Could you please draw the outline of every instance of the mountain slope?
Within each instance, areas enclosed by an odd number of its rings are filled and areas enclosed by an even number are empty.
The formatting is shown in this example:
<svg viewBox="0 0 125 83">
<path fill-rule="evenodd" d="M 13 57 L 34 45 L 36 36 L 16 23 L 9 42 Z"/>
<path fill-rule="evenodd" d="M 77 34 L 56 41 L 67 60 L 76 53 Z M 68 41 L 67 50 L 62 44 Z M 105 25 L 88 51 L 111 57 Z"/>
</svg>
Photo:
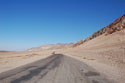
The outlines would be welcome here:
<svg viewBox="0 0 125 83">
<path fill-rule="evenodd" d="M 125 15 L 122 16 L 116 20 L 108 26 L 103 28 L 100 30 L 96 32 L 92 35 L 86 39 L 85 40 L 81 40 L 74 44 L 73 47 L 79 46 L 80 45 L 87 41 L 91 40 L 103 34 L 105 34 L 105 36 L 109 35 L 115 32 L 120 31 L 124 29 L 125 29 Z"/>
</svg>

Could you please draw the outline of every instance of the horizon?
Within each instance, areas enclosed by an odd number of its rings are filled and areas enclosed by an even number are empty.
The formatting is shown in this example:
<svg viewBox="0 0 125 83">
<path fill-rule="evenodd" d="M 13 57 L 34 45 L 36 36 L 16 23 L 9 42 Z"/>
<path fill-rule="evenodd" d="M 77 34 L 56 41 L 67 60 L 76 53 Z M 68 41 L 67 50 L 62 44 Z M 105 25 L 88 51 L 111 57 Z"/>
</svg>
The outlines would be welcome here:
<svg viewBox="0 0 125 83">
<path fill-rule="evenodd" d="M 74 43 L 82 39 L 85 39 L 94 33 L 102 28 L 107 26 L 121 16 L 125 14 L 124 9 L 125 11 L 124 5 L 125 1 L 123 0 L 118 0 L 120 1 L 114 0 L 97 0 L 93 1 L 89 0 L 59 0 L 61 1 L 55 0 L 41 0 L 17 0 L 19 1 L 13 0 L 3 0 L 5 1 L 0 1 L 0 30 L 0 50 L 7 51 L 22 51 L 30 48 L 44 45 L 48 44 L 65 43 Z"/>
</svg>

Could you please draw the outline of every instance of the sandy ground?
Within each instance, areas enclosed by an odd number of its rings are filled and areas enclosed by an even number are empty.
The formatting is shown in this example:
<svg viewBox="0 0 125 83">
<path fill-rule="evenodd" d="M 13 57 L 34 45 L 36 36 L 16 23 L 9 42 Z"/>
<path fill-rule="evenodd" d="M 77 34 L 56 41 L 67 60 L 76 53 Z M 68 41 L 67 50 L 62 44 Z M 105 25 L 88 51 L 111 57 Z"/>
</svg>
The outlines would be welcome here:
<svg viewBox="0 0 125 83">
<path fill-rule="evenodd" d="M 101 73 L 102 73 L 109 79 L 113 81 L 115 82 L 113 83 L 125 83 L 125 30 L 121 31 L 115 33 L 108 36 L 105 36 L 103 35 L 92 40 L 87 42 L 87 43 L 84 44 L 75 48 L 71 48 L 66 50 L 61 51 L 60 49 L 60 53 L 64 53 L 80 60 L 84 62 L 90 66 L 94 68 Z"/>
<path fill-rule="evenodd" d="M 3 73 L 0 74 L 0 83 L 114 83 L 108 80 L 102 75 L 97 71 L 80 61 L 76 59 L 66 56 L 62 54 L 55 54 L 45 59 L 37 61 L 27 65 L 19 67 L 13 70 Z"/>
<path fill-rule="evenodd" d="M 66 53 L 66 55 L 74 58 L 79 60 L 85 63 L 89 66 L 93 68 L 98 71 L 98 72 L 102 74 L 108 79 L 112 81 L 114 82 L 112 83 L 125 83 L 125 78 L 124 80 L 125 72 L 124 68 L 125 70 L 125 68 L 121 67 L 123 68 L 121 68 L 115 66 L 111 66 L 104 63 L 99 62 L 97 58 L 96 60 L 96 57 L 90 57 L 89 55 L 91 54 L 89 52 L 88 56 L 89 56 L 88 58 L 87 55 L 87 53 L 85 53 L 86 57 L 85 55 L 84 57 L 84 52 L 82 56 L 73 55 L 73 57 L 72 55 L 68 53 L 67 55 Z"/>
<path fill-rule="evenodd" d="M 103 74 L 109 79 L 113 81 L 115 82 L 113 83 L 125 83 L 125 30 L 123 30 L 112 34 L 108 36 L 104 36 L 104 35 L 98 37 L 85 43 L 84 44 L 77 47 L 63 50 L 56 50 L 56 53 L 60 53 L 64 54 L 69 55 L 84 62 L 88 65 L 92 67 L 98 71 Z M 50 51 L 32 52 L 16 52 L 4 53 L 0 53 L 0 73 L 17 67 L 23 65 L 30 63 L 35 61 L 46 57 L 50 55 L 55 50 L 50 50 Z"/>
<path fill-rule="evenodd" d="M 7 70 L 13 69 L 20 66 L 33 62 L 39 60 L 39 59 L 43 59 L 51 55 L 52 51 L 46 51 L 42 52 L 12 52 L 2 53 L 4 52 L 0 53 L 0 73 L 2 72 L 9 71 Z"/>
</svg>

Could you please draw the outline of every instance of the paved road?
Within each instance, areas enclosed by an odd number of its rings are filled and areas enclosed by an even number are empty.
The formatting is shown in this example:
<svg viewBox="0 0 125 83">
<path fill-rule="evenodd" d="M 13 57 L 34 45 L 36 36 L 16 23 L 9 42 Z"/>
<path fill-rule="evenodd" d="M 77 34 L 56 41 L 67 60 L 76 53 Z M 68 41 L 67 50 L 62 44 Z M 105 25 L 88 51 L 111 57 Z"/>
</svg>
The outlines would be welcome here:
<svg viewBox="0 0 125 83">
<path fill-rule="evenodd" d="M 23 66 L 10 71 L 6 72 L 0 74 L 0 83 L 108 83 L 110 82 L 103 77 L 100 74 L 90 67 L 83 63 L 70 57 L 60 54 L 55 54 L 45 59 Z"/>
</svg>

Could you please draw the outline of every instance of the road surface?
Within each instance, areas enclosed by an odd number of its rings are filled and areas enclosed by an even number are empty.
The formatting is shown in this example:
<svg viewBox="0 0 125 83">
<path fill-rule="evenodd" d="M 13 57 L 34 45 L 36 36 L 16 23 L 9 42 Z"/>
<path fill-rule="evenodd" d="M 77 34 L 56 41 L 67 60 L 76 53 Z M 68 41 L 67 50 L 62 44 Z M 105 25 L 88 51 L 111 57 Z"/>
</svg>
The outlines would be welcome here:
<svg viewBox="0 0 125 83">
<path fill-rule="evenodd" d="M 20 67 L 17 68 L 0 74 L 0 83 L 111 83 L 107 80 L 96 71 L 92 68 L 88 66 L 82 62 L 79 61 L 70 57 L 66 56 L 62 54 L 55 54 L 45 59 L 37 61 L 33 63 L 31 63 L 27 65 Z"/>
</svg>

